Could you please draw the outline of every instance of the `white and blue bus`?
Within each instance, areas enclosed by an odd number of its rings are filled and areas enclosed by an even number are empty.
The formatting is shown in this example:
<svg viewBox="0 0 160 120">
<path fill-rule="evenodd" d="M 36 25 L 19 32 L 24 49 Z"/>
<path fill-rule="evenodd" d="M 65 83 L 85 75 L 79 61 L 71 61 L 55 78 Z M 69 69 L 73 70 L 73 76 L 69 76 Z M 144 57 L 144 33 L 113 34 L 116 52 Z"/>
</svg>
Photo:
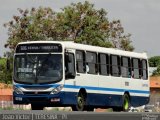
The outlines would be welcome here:
<svg viewBox="0 0 160 120">
<path fill-rule="evenodd" d="M 127 111 L 131 105 L 132 106 L 135 107 L 144 105 L 148 103 L 150 94 L 149 86 L 148 67 L 148 62 L 146 53 L 138 53 L 126 51 L 110 48 L 106 48 L 94 46 L 79 44 L 73 42 L 49 41 L 32 41 L 28 42 L 23 42 L 18 44 L 15 50 L 14 58 L 13 87 L 14 88 L 13 95 L 13 100 L 14 104 L 31 104 L 32 110 L 41 110 L 45 107 L 62 107 L 71 106 L 73 111 L 92 111 L 96 108 L 112 108 L 116 111 Z"/>
</svg>

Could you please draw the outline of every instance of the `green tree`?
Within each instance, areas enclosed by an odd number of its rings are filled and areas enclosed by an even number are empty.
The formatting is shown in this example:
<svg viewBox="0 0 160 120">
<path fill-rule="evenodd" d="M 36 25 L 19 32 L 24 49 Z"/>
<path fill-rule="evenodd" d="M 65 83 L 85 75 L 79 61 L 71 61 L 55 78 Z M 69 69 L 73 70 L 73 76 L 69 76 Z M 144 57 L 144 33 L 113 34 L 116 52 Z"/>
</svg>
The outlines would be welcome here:
<svg viewBox="0 0 160 120">
<path fill-rule="evenodd" d="M 5 45 L 5 47 L 8 47 L 12 50 L 10 51 L 14 51 L 14 50 L 16 46 L 19 42 L 29 41 L 44 40 L 48 39 L 48 38 L 56 36 L 54 34 L 55 29 L 54 25 L 55 17 L 55 13 L 51 10 L 53 9 L 47 8 L 43 8 L 41 7 L 36 10 L 35 8 L 32 8 L 30 11 L 26 9 L 27 10 L 18 9 L 18 10 L 20 14 L 19 16 L 13 16 L 13 20 L 3 25 L 6 27 L 8 27 L 8 33 L 9 37 L 7 42 Z"/>
<path fill-rule="evenodd" d="M 6 58 L 0 58 L 0 82 L 7 83 L 5 84 L 10 84 L 12 79 L 12 73 L 11 75 L 12 71 L 12 68 L 9 70 L 6 69 Z"/>
<path fill-rule="evenodd" d="M 160 76 L 160 65 L 158 65 L 156 70 L 154 70 L 152 76 Z"/>
<path fill-rule="evenodd" d="M 150 58 L 149 59 L 149 66 L 152 67 L 158 67 L 160 64 L 160 56 L 155 56 Z"/>
<path fill-rule="evenodd" d="M 134 48 L 131 44 L 132 41 L 130 39 L 131 34 L 124 34 L 124 29 L 121 24 L 120 20 L 115 20 L 111 22 L 110 21 L 109 30 L 109 40 L 112 44 L 114 48 L 117 48 L 128 51 L 133 51 L 134 49 Z"/>
<path fill-rule="evenodd" d="M 121 24 L 120 20 L 115 20 L 110 22 L 107 17 L 107 13 L 104 9 L 96 10 L 93 5 L 86 1 L 86 2 L 82 3 L 80 2 L 75 4 L 73 3 L 70 5 L 63 8 L 61 12 L 55 12 L 50 8 L 44 8 L 40 7 L 37 9 L 33 8 L 30 10 L 25 9 L 27 10 L 18 9 L 20 15 L 16 16 L 13 16 L 13 20 L 3 25 L 8 28 L 8 33 L 9 37 L 6 44 L 5 43 L 5 47 L 9 47 L 13 52 L 18 43 L 23 41 L 44 40 L 71 40 L 77 43 L 80 43 L 93 45 L 107 47 L 111 47 L 132 51 L 134 50 L 134 47 L 131 45 L 130 34 L 126 34 L 124 33 L 124 29 Z"/>
<path fill-rule="evenodd" d="M 94 9 L 94 5 L 89 3 L 90 2 L 86 2 L 83 4 L 79 2 L 80 3 L 75 4 L 73 3 L 69 6 L 68 6 L 61 10 L 63 11 L 57 14 L 57 26 L 60 36 L 61 34 L 60 39 L 69 40 L 74 40 L 74 42 L 79 43 L 87 44 L 92 45 L 108 47 L 113 47 L 112 45 L 107 39 L 109 35 L 108 33 L 109 27 L 109 22 L 106 17 L 107 14 L 105 10 L 104 9 L 96 10 Z"/>
<path fill-rule="evenodd" d="M 153 71 L 152 77 L 153 76 L 160 76 L 160 56 L 155 56 L 150 58 L 149 59 L 149 66 L 152 67 L 157 67 L 157 69 Z"/>
</svg>

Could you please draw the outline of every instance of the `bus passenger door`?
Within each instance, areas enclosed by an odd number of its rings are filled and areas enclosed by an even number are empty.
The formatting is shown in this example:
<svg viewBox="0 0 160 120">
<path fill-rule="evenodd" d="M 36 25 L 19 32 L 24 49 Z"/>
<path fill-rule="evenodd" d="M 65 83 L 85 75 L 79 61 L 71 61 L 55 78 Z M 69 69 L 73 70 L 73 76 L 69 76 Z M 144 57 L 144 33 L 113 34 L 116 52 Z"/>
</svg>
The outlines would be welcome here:
<svg viewBox="0 0 160 120">
<path fill-rule="evenodd" d="M 73 53 L 66 53 L 65 56 L 65 79 L 74 79 L 75 77 L 75 58 Z"/>
</svg>

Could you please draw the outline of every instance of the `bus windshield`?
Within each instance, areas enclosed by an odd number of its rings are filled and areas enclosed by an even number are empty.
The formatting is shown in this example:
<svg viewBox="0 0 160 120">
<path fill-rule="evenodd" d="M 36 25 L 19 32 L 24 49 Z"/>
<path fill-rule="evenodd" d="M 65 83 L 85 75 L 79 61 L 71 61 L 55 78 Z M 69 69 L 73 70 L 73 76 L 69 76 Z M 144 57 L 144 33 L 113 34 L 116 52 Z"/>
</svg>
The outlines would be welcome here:
<svg viewBox="0 0 160 120">
<path fill-rule="evenodd" d="M 34 84 L 40 84 L 51 83 L 55 83 L 61 80 L 62 80 L 62 55 L 60 54 L 22 54 L 24 55 L 20 54 L 22 55 L 15 55 L 14 66 L 14 81 L 19 83 Z"/>
</svg>

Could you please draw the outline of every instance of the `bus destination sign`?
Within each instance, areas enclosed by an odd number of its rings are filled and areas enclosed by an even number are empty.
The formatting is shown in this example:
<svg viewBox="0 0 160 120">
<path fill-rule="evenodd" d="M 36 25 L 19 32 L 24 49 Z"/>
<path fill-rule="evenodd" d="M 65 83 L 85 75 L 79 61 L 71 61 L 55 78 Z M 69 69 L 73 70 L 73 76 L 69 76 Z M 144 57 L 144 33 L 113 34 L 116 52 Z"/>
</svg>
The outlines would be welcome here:
<svg viewBox="0 0 160 120">
<path fill-rule="evenodd" d="M 62 52 L 62 48 L 61 44 L 57 44 L 47 43 L 40 43 L 42 44 L 39 43 L 37 44 L 22 44 L 18 45 L 16 49 L 16 53 L 41 53 L 56 52 Z"/>
</svg>

